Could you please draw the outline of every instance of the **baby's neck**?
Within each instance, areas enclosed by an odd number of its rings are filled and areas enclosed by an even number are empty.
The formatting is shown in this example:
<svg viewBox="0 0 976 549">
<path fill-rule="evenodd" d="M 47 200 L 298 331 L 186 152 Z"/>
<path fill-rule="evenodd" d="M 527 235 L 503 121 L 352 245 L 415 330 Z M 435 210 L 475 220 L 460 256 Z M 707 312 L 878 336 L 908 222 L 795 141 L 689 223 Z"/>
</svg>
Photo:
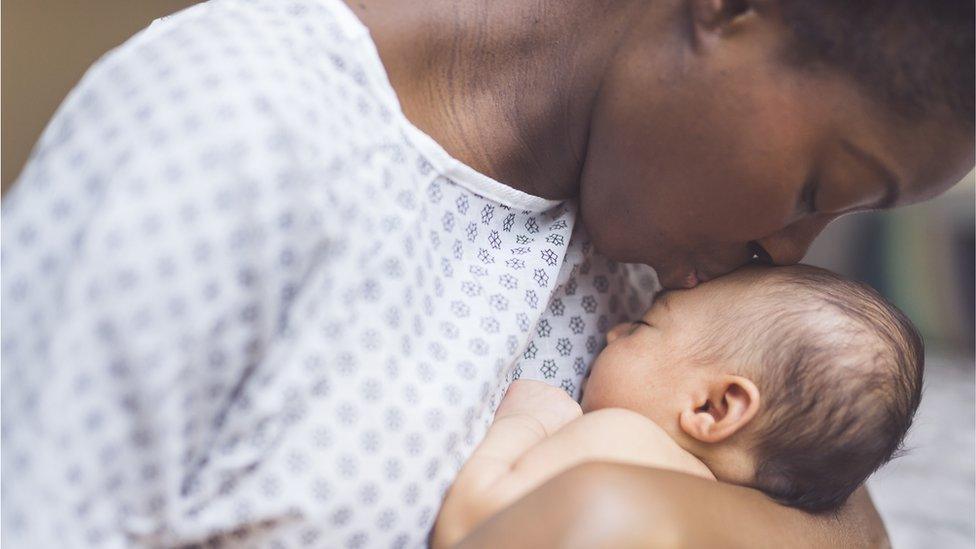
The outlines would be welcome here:
<svg viewBox="0 0 976 549">
<path fill-rule="evenodd" d="M 711 444 L 703 443 L 686 436 L 675 437 L 672 435 L 681 447 L 697 458 L 710 470 L 717 480 L 739 485 L 751 485 L 755 475 L 755 465 L 752 456 L 743 448 L 737 445 L 729 443 L 715 443 Z"/>
</svg>

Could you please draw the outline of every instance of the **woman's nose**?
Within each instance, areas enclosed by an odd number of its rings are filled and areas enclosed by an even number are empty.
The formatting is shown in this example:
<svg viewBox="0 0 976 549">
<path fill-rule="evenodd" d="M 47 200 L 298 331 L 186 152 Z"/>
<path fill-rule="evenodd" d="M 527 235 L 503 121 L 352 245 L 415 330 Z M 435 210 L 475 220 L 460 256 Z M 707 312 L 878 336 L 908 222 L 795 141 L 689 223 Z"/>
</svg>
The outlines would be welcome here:
<svg viewBox="0 0 976 549">
<path fill-rule="evenodd" d="M 626 330 L 630 328 L 631 323 L 621 323 L 611 328 L 607 333 L 607 342 L 611 343 L 624 334 Z"/>
<path fill-rule="evenodd" d="M 802 260 L 813 241 L 834 217 L 818 216 L 818 217 L 805 219 L 792 224 L 769 236 L 755 241 L 765 251 L 770 262 L 775 265 L 790 265 L 798 263 Z"/>
</svg>

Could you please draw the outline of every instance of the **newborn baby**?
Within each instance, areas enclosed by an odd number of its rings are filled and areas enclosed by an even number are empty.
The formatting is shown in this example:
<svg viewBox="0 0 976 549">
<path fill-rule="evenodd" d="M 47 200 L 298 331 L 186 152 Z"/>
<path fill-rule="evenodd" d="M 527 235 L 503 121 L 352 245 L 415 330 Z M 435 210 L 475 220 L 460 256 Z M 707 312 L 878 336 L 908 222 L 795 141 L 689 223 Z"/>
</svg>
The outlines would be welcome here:
<svg viewBox="0 0 976 549">
<path fill-rule="evenodd" d="M 706 478 L 756 488 L 782 503 L 812 512 L 837 509 L 872 472 L 893 457 L 910 425 L 921 398 L 923 355 L 922 341 L 908 319 L 872 289 L 810 266 L 776 267 L 751 266 L 693 289 L 661 293 L 641 320 L 615 326 L 607 335 L 608 345 L 596 359 L 583 393 L 582 408 L 562 391 L 536 381 L 517 381 L 510 387 L 485 438 L 458 475 L 442 507 L 433 539 L 435 547 L 451 543 L 472 527 L 562 471 L 586 461 L 621 462 L 676 470 Z"/>
</svg>

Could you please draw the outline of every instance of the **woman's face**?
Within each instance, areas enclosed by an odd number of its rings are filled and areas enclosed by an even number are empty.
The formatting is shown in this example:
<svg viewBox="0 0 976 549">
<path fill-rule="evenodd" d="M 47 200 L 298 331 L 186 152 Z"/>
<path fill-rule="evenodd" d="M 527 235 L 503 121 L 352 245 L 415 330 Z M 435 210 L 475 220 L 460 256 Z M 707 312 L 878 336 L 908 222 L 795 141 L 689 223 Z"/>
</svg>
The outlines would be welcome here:
<svg viewBox="0 0 976 549">
<path fill-rule="evenodd" d="M 581 214 L 598 250 L 615 260 L 646 263 L 656 269 L 664 288 L 682 288 L 725 274 L 750 260 L 756 252 L 779 265 L 800 261 L 812 241 L 830 221 L 846 213 L 909 204 L 937 195 L 959 180 L 973 165 L 973 135 L 949 116 L 909 122 L 895 116 L 865 95 L 855 83 L 829 71 L 807 72 L 786 65 L 778 55 L 787 34 L 772 24 L 746 20 L 730 36 L 689 51 L 663 74 L 660 43 L 634 38 L 624 41 L 607 77 L 594 111 L 581 183 Z M 650 97 L 645 89 L 668 91 Z"/>
</svg>

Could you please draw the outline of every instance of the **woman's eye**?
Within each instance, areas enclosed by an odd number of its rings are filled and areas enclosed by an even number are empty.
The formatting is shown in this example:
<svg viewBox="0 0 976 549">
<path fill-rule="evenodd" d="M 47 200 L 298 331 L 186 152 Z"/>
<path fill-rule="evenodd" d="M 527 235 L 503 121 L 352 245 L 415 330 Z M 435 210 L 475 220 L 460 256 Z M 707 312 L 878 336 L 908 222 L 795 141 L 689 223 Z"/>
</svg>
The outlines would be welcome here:
<svg viewBox="0 0 976 549">
<path fill-rule="evenodd" d="M 804 212 L 811 213 L 816 213 L 817 209 L 816 204 L 816 196 L 819 185 L 816 177 L 810 177 L 804 186 L 801 192 L 801 208 Z"/>
</svg>

